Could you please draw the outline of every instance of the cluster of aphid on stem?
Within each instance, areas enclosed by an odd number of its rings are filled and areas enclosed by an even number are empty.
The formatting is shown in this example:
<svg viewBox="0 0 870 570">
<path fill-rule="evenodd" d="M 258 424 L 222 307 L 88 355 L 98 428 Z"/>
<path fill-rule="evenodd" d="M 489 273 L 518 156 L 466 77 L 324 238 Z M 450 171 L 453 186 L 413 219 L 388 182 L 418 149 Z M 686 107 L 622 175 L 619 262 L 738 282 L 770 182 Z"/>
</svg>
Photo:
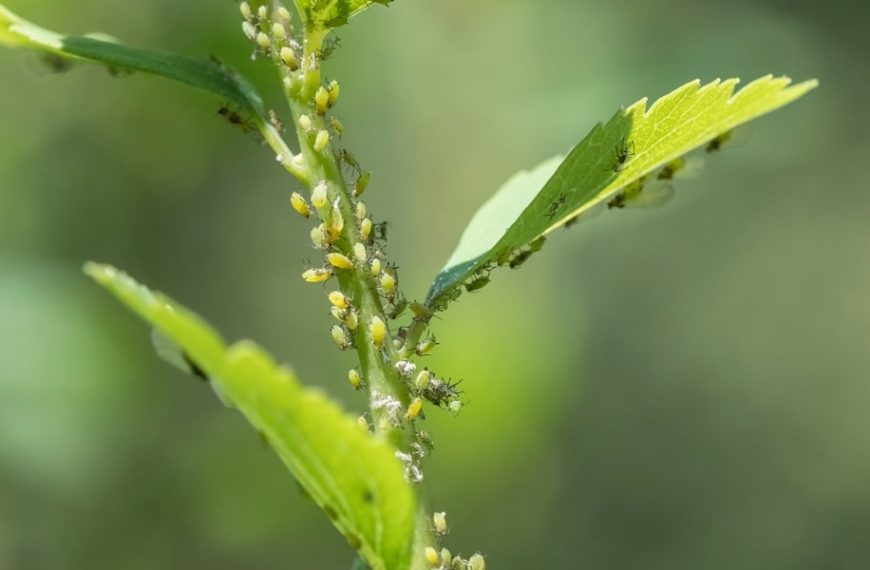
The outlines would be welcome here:
<svg viewBox="0 0 870 570">
<path fill-rule="evenodd" d="M 388 261 L 385 253 L 387 225 L 373 222 L 366 205 L 360 198 L 369 185 L 371 173 L 364 170 L 350 152 L 335 145 L 345 128 L 331 113 L 339 98 L 340 87 L 337 81 L 322 81 L 320 65 L 339 44 L 327 38 L 330 23 L 312 21 L 310 16 L 300 37 L 295 34 L 289 11 L 275 3 L 272 9 L 261 3 L 254 10 L 248 2 L 240 3 L 244 34 L 255 46 L 254 56 L 269 57 L 280 71 L 301 151 L 295 155 L 280 137 L 281 125 L 273 113 L 269 125 L 258 125 L 267 142 L 277 153 L 277 160 L 303 184 L 305 190 L 292 192 L 289 203 L 297 214 L 316 223 L 310 233 L 312 244 L 324 260 L 301 273 L 305 282 L 325 284 L 334 279 L 339 286 L 327 288 L 328 309 L 335 320 L 329 335 L 340 350 L 355 349 L 359 358 L 359 367 L 351 369 L 346 377 L 354 389 L 368 389 L 370 401 L 370 418 L 359 417 L 361 428 L 381 434 L 393 442 L 410 482 L 423 481 L 421 462 L 432 450 L 431 437 L 416 424 L 424 418 L 424 402 L 457 413 L 463 406 L 456 383 L 438 377 L 426 367 L 419 371 L 413 359 L 428 355 L 438 344 L 433 336 L 423 338 L 434 311 L 417 302 L 408 302 L 399 290 L 398 268 Z M 430 566 L 461 570 L 483 570 L 485 561 L 479 554 L 467 559 L 428 547 L 424 554 Z M 445 513 L 437 513 L 432 519 L 431 530 L 437 536 L 447 533 Z M 408 308 L 414 314 L 410 324 L 391 332 L 388 323 L 399 318 Z M 222 114 L 232 122 L 246 129 L 246 120 L 227 108 Z"/>
</svg>

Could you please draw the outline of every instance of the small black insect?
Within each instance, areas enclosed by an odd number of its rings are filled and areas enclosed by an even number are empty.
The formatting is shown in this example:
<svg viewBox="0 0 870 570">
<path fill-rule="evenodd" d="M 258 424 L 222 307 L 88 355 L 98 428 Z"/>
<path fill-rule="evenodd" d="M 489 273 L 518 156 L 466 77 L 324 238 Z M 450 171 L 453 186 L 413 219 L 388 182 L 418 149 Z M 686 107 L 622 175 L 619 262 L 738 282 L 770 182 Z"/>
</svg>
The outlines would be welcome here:
<svg viewBox="0 0 870 570">
<path fill-rule="evenodd" d="M 552 220 L 564 204 L 565 204 L 567 197 L 565 193 L 561 193 L 558 198 L 551 203 L 548 208 L 547 213 L 548 219 Z"/>
<path fill-rule="evenodd" d="M 230 108 L 229 105 L 224 105 L 218 110 L 218 114 L 222 116 L 232 124 L 240 127 L 244 133 L 252 132 L 255 129 L 250 118 L 243 117 L 240 113 Z"/>
<path fill-rule="evenodd" d="M 533 253 L 531 250 L 524 250 L 519 252 L 515 255 L 509 260 L 508 264 L 511 269 L 515 269 L 519 267 L 523 264 L 530 258 Z"/>
<path fill-rule="evenodd" d="M 626 143 L 625 138 L 620 141 L 620 144 L 615 147 L 615 159 L 614 163 L 609 170 L 615 173 L 618 173 L 624 170 L 627 163 L 632 156 L 634 156 L 635 152 L 634 142 Z"/>
<path fill-rule="evenodd" d="M 733 132 L 729 130 L 717 136 L 708 142 L 705 148 L 706 152 L 710 153 L 718 151 L 732 138 Z"/>
</svg>

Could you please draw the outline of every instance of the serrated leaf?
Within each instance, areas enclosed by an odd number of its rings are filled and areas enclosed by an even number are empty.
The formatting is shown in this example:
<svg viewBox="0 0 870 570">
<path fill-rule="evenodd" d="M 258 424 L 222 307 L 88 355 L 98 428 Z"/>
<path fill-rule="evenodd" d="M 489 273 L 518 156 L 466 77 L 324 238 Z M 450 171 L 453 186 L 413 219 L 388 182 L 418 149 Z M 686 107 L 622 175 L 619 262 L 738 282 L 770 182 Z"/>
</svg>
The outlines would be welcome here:
<svg viewBox="0 0 870 570">
<path fill-rule="evenodd" d="M 647 111 L 647 100 L 643 99 L 626 109 L 618 112 L 605 124 L 599 124 L 562 160 L 558 158 L 549 160 L 528 172 L 522 172 L 511 179 L 474 215 L 457 248 L 433 282 L 426 301 L 432 307 L 447 297 L 478 271 L 493 266 L 500 257 L 520 250 L 535 240 L 609 199 L 623 188 L 667 163 L 748 121 L 790 103 L 815 87 L 818 83 L 813 80 L 790 86 L 791 80 L 785 77 L 766 76 L 754 81 L 735 94 L 734 89 L 739 80 L 714 81 L 702 87 L 697 79 L 660 98 Z M 620 150 L 628 151 L 619 164 L 617 155 Z"/>
<path fill-rule="evenodd" d="M 303 487 L 374 570 L 403 570 L 410 567 L 416 520 L 416 498 L 390 443 L 363 430 L 352 417 L 346 414 L 320 391 L 303 387 L 289 369 L 277 366 L 267 353 L 252 342 L 242 341 L 228 348 L 214 330 L 196 315 L 167 297 L 140 284 L 124 273 L 109 266 L 90 263 L 84 268 L 88 274 L 164 335 L 179 345 L 196 365 L 202 369 L 230 405 L 240 410 L 254 427 L 262 433 Z"/>
<path fill-rule="evenodd" d="M 388 5 L 394 0 L 294 0 L 298 11 L 303 17 L 308 25 L 317 29 L 330 30 L 347 24 L 349 19 L 375 4 Z"/>
<path fill-rule="evenodd" d="M 112 71 L 139 71 L 164 77 L 210 93 L 253 114 L 263 123 L 268 122 L 261 98 L 249 83 L 229 67 L 211 60 L 130 47 L 119 43 L 103 35 L 90 35 L 86 36 L 64 35 L 48 30 L 22 19 L 0 4 L 0 45 L 32 49 L 72 60 L 83 61 L 104 65 Z"/>
</svg>

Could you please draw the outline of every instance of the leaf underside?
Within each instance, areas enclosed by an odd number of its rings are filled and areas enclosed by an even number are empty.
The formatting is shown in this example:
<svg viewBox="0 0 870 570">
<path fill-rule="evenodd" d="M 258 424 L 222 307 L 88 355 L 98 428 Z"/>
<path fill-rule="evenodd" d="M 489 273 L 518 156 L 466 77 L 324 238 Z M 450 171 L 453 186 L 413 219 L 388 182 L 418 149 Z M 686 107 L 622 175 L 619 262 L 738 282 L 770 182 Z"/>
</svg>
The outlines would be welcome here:
<svg viewBox="0 0 870 570">
<path fill-rule="evenodd" d="M 45 29 L 20 18 L 0 4 L 0 45 L 31 49 L 73 61 L 84 61 L 106 66 L 112 73 L 138 71 L 164 77 L 210 93 L 227 102 L 235 104 L 242 110 L 254 114 L 262 123 L 267 121 L 262 99 L 246 79 L 224 64 L 211 60 L 130 47 L 116 42 L 105 36 L 90 35 L 86 36 L 64 35 Z"/>
<path fill-rule="evenodd" d="M 85 268 L 86 273 L 169 339 L 183 348 L 185 355 L 203 371 L 226 403 L 238 409 L 268 441 L 302 486 L 374 570 L 405 569 L 409 567 L 415 526 L 416 500 L 392 445 L 362 429 L 354 419 L 343 412 L 319 390 L 303 388 L 289 369 L 277 366 L 267 353 L 252 342 L 243 341 L 228 347 L 216 332 L 199 317 L 160 293 L 152 291 L 110 266 L 88 263 Z"/>
<path fill-rule="evenodd" d="M 698 80 L 688 83 L 659 99 L 648 110 L 646 98 L 617 113 L 605 124 L 598 124 L 564 159 L 557 157 L 514 176 L 475 214 L 450 259 L 434 280 L 427 296 L 427 305 L 435 306 L 453 294 L 475 273 L 491 269 L 499 258 L 521 250 L 535 240 L 607 201 L 625 187 L 675 159 L 746 122 L 792 102 L 817 86 L 815 79 L 791 86 L 790 78 L 766 76 L 753 81 L 734 94 L 738 79 L 717 80 L 702 86 Z M 631 154 L 621 165 L 616 162 L 619 149 L 627 149 Z"/>
<path fill-rule="evenodd" d="M 294 0 L 298 11 L 302 14 L 307 24 L 319 28 L 328 30 L 345 25 L 351 17 L 356 15 L 375 4 L 388 5 L 394 0 Z"/>
</svg>

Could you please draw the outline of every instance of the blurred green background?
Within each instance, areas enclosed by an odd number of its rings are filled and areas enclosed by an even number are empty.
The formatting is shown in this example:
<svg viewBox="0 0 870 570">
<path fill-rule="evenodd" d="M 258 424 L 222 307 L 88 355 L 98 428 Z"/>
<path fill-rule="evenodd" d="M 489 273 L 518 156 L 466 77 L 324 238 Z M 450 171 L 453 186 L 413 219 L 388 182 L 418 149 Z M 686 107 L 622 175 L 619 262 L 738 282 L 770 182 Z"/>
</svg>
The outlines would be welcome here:
<svg viewBox="0 0 870 570">
<path fill-rule="evenodd" d="M 429 413 L 437 447 L 427 471 L 433 508 L 449 512 L 452 551 L 484 551 L 492 568 L 685 569 L 865 569 L 870 563 L 870 263 L 870 195 L 866 190 L 868 137 L 867 4 L 770 1 L 508 2 L 501 0 L 398 1 L 389 9 L 373 9 L 340 33 L 344 45 L 327 67 L 341 82 L 346 144 L 375 175 L 367 200 L 376 217 L 391 220 L 391 250 L 408 296 L 422 296 L 475 209 L 512 173 L 568 148 L 620 105 L 661 95 L 689 80 L 774 73 L 821 80 L 820 90 L 755 124 L 746 145 L 723 152 L 664 209 L 607 214 L 561 233 L 521 271 L 502 271 L 486 290 L 455 305 L 434 328 L 443 344 L 428 363 L 445 376 L 462 377 L 468 406 L 459 417 Z M 165 81 L 138 75 L 115 80 L 96 67 L 50 76 L 33 54 L 0 52 L 0 569 L 348 568 L 354 554 L 237 413 L 226 411 L 206 388 L 154 358 L 145 326 L 80 274 L 84 260 L 109 261 L 199 311 L 230 338 L 255 338 L 311 384 L 322 385 L 354 411 L 365 405 L 343 380 L 353 355 L 336 353 L 327 334 L 330 319 L 320 291 L 298 279 L 309 230 L 288 208 L 294 181 L 278 168 L 271 153 L 219 120 L 216 100 Z M 250 75 L 281 110 L 270 68 L 252 63 L 231 1 L 61 2 L 54 0 L 7 0 L 24 17 L 67 32 L 105 31 L 136 45 L 220 57 Z"/>
</svg>

